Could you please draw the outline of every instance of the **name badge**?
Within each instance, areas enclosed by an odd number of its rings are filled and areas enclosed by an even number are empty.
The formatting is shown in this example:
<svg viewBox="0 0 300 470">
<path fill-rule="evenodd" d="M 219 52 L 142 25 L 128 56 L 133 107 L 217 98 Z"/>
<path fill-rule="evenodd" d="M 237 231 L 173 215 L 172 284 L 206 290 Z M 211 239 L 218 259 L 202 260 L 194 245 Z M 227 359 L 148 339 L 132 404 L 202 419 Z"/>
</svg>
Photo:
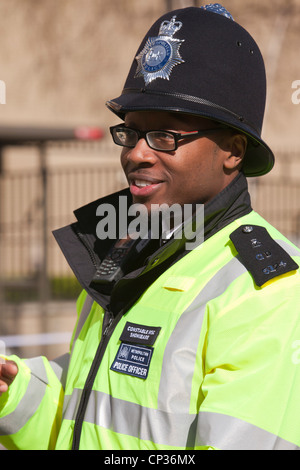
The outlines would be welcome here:
<svg viewBox="0 0 300 470">
<path fill-rule="evenodd" d="M 153 346 L 162 327 L 152 327 L 126 322 L 125 327 L 120 337 L 120 341 L 128 342 L 136 344 L 148 345 Z"/>
</svg>

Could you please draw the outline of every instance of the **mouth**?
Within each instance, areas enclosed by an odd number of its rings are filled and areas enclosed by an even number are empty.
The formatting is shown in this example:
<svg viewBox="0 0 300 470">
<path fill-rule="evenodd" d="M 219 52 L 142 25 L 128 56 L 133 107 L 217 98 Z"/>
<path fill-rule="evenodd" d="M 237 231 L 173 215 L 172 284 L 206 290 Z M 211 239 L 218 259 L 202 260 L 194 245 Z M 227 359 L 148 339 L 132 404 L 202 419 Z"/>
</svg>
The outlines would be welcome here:
<svg viewBox="0 0 300 470">
<path fill-rule="evenodd" d="M 133 175 L 129 177 L 129 182 L 131 194 L 134 196 L 141 197 L 146 197 L 151 195 L 163 184 L 162 180 L 155 179 L 151 177 L 143 177 L 141 176 L 137 177 Z"/>
</svg>

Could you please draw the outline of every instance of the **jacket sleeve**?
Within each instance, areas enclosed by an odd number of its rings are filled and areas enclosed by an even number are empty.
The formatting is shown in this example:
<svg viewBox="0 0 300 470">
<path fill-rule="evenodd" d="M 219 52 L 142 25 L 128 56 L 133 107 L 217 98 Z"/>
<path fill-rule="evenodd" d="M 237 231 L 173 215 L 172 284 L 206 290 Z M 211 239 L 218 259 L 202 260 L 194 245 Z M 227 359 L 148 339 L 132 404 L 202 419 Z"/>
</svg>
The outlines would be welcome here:
<svg viewBox="0 0 300 470">
<path fill-rule="evenodd" d="M 0 397 L 0 443 L 8 449 L 31 450 L 41 450 L 54 449 L 61 424 L 65 386 L 69 363 L 70 353 L 66 354 L 52 361 L 48 361 L 45 357 L 38 357 L 25 360 L 21 359 L 16 356 L 11 356 L 6 358 L 16 362 L 19 370 L 17 375 L 7 392 Z M 83 290 L 77 301 L 78 322 L 81 310 L 86 298 L 86 292 Z M 72 344 L 77 327 L 76 323 L 70 347 L 71 352 Z"/>
<path fill-rule="evenodd" d="M 7 392 L 0 397 L 0 443 L 8 449 L 31 450 L 45 450 L 54 448 L 61 421 L 64 391 L 63 386 L 64 368 L 62 364 L 68 362 L 68 355 L 50 363 L 45 357 L 39 357 L 27 360 L 22 360 L 15 356 L 8 357 L 17 363 L 19 370 L 17 376 Z"/>
<path fill-rule="evenodd" d="M 201 391 L 203 398 L 198 419 L 197 444 L 225 450 L 288 450 L 300 448 L 300 408 L 299 401 L 300 379 L 300 278 L 299 270 L 260 288 L 248 289 L 242 294 L 238 284 L 243 282 L 242 277 L 230 293 L 226 293 L 227 297 L 226 307 L 223 299 L 219 299 L 208 308 L 208 320 L 209 326 L 203 351 L 203 362 L 205 370 Z"/>
</svg>

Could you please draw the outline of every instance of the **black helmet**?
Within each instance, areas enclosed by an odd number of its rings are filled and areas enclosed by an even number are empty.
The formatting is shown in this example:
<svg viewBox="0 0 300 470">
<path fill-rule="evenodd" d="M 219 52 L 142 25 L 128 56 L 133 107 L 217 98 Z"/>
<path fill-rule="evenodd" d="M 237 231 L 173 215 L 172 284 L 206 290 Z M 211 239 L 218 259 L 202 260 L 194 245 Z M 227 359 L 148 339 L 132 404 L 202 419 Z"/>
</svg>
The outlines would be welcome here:
<svg viewBox="0 0 300 470">
<path fill-rule="evenodd" d="M 234 21 L 229 13 L 218 4 L 199 8 L 193 7 L 175 10 L 164 15 L 154 23 L 143 40 L 134 59 L 123 90 L 119 97 L 107 102 L 107 107 L 124 120 L 125 113 L 132 111 L 170 111 L 202 116 L 214 120 L 241 131 L 248 136 L 248 144 L 244 160 L 243 171 L 246 176 L 259 176 L 268 173 L 274 165 L 274 154 L 261 138 L 261 132 L 265 107 L 266 91 L 266 78 L 263 58 L 257 45 L 248 32 Z"/>
</svg>

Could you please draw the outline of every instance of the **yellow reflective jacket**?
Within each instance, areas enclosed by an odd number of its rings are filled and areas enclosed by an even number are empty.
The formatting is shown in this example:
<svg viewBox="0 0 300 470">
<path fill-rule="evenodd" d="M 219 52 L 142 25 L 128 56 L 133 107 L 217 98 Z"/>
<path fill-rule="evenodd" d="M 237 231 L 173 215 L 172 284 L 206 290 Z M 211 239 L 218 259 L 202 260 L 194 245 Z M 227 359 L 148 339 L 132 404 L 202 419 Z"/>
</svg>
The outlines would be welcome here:
<svg viewBox="0 0 300 470">
<path fill-rule="evenodd" d="M 0 397 L 0 442 L 10 449 L 69 449 L 73 448 L 88 449 L 180 449 L 293 449 L 300 446 L 300 407 L 299 403 L 300 373 L 300 271 L 294 269 L 282 275 L 277 274 L 268 281 L 273 266 L 268 256 L 270 251 L 260 249 L 260 239 L 250 238 L 258 264 L 267 281 L 259 287 L 229 236 L 240 227 L 246 227 L 256 226 L 265 227 L 272 238 L 299 264 L 300 251 L 256 213 L 252 212 L 229 224 L 171 266 L 156 279 L 128 311 L 115 317 L 103 328 L 104 309 L 84 291 L 78 299 L 78 320 L 71 345 L 66 383 L 62 379 L 64 358 L 50 363 L 44 358 L 36 358 L 25 361 L 12 357 L 18 363 L 19 373 L 8 392 Z"/>
</svg>

